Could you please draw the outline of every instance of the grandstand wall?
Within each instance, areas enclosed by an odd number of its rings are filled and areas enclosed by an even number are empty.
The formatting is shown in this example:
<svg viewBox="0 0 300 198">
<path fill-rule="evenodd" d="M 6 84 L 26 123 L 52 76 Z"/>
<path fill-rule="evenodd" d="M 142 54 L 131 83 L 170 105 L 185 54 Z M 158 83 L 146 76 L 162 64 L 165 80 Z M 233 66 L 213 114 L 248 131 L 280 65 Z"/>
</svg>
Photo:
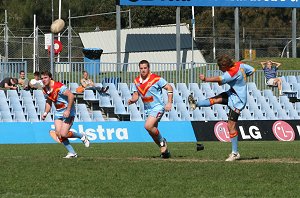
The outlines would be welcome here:
<svg viewBox="0 0 300 198">
<path fill-rule="evenodd" d="M 71 130 L 78 132 L 85 132 L 92 143 L 105 143 L 152 142 L 152 139 L 144 128 L 144 122 L 95 122 L 91 123 L 85 122 L 75 122 Z M 213 141 L 230 142 L 228 130 L 224 121 L 208 121 L 186 122 L 170 122 L 162 121 L 159 126 L 160 131 L 169 142 L 192 142 Z M 271 120 L 269 121 L 240 121 L 238 124 L 239 136 L 239 140 L 244 141 L 267 141 L 271 140 L 282 141 L 289 141 L 300 140 L 300 129 L 299 120 Z M 14 144 L 57 143 L 49 136 L 49 130 L 54 128 L 53 122 L 39 122 L 17 123 L 1 122 L 0 127 L 1 135 L 0 144 Z M 79 140 L 70 138 L 70 142 L 80 143 Z"/>
<path fill-rule="evenodd" d="M 125 142 L 151 142 L 153 141 L 144 128 L 144 122 L 75 122 L 72 127 L 71 130 L 79 132 L 86 132 L 89 138 L 92 143 L 102 143 Z M 54 128 L 53 122 L 22 122 L 15 123 L 7 122 L 0 122 L 0 132 L 1 136 L 0 140 L 0 144 L 22 144 L 45 143 L 57 143 L 49 136 L 49 130 Z M 196 141 L 192 127 L 191 122 L 174 122 L 171 126 L 169 122 L 162 122 L 159 127 L 169 142 L 194 142 Z M 81 142 L 71 138 L 70 141 L 75 142 Z"/>
</svg>

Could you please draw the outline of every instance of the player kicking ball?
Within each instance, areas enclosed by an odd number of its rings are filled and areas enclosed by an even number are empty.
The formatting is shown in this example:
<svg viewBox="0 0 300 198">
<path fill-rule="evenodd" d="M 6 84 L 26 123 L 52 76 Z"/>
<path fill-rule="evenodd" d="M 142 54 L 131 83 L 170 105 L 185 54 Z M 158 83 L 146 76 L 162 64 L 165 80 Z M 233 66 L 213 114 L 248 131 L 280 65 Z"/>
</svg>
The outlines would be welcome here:
<svg viewBox="0 0 300 198">
<path fill-rule="evenodd" d="M 74 96 L 68 88 L 63 84 L 59 82 L 52 80 L 52 74 L 47 71 L 41 73 L 41 77 L 44 85 L 43 90 L 44 95 L 46 99 L 45 111 L 40 119 L 44 120 L 50 111 L 53 103 L 54 103 L 56 109 L 54 117 L 55 131 L 50 131 L 51 137 L 58 142 L 62 143 L 68 151 L 68 154 L 63 158 L 77 158 L 77 154 L 69 142 L 68 138 L 77 138 L 81 139 L 85 146 L 85 147 L 89 147 L 90 142 L 89 142 L 88 138 L 85 133 L 77 133 L 70 131 L 70 129 L 73 123 L 75 115 Z"/>
<path fill-rule="evenodd" d="M 230 87 L 230 89 L 214 97 L 203 100 L 196 102 L 191 94 L 188 98 L 190 107 L 193 111 L 197 107 L 207 107 L 211 106 L 215 104 L 221 104 L 229 106 L 228 124 L 228 128 L 231 141 L 232 145 L 232 151 L 226 161 L 234 161 L 240 159 L 240 155 L 238 151 L 238 131 L 236 126 L 240 113 L 245 107 L 247 100 L 247 93 L 246 76 L 249 76 L 253 74 L 255 70 L 254 68 L 248 65 L 241 62 L 235 62 L 227 55 L 222 55 L 217 61 L 219 68 L 224 74 L 220 76 L 206 77 L 202 74 L 199 75 L 201 81 L 208 82 L 218 82 L 219 85 L 228 84 Z"/>
<path fill-rule="evenodd" d="M 139 62 L 140 75 L 135 78 L 134 82 L 135 86 L 133 88 L 133 93 L 132 98 L 127 101 L 129 105 L 137 102 L 140 96 L 144 104 L 145 114 L 147 118 L 144 126 L 147 131 L 157 145 L 159 146 L 162 158 L 170 158 L 170 153 L 168 149 L 166 140 L 161 134 L 158 129 L 158 123 L 163 115 L 165 111 L 170 111 L 172 107 L 173 95 L 173 90 L 172 86 L 168 84 L 166 80 L 157 75 L 150 72 L 150 65 L 147 60 L 143 60 Z M 168 90 L 168 100 L 167 104 L 164 104 L 162 96 L 162 89 Z"/>
</svg>

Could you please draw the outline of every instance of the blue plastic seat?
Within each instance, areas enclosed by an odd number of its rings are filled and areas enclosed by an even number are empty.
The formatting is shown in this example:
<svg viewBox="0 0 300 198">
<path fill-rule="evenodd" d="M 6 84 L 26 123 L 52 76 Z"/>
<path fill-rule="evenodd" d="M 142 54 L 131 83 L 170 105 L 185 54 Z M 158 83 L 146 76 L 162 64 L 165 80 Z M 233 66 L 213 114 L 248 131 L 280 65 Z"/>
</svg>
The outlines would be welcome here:
<svg viewBox="0 0 300 198">
<path fill-rule="evenodd" d="M 1 118 L 3 122 L 13 122 L 12 114 L 11 113 L 9 110 L 0 110 L 1 114 Z"/>
<path fill-rule="evenodd" d="M 100 95 L 99 102 L 99 107 L 113 107 L 111 103 L 110 97 L 107 95 Z"/>
<path fill-rule="evenodd" d="M 292 83 L 297 83 L 297 79 L 296 76 L 287 76 L 287 82 L 291 84 Z"/>
<path fill-rule="evenodd" d="M 186 84 L 184 83 L 177 83 L 177 91 L 181 93 L 183 98 L 187 98 L 190 94 L 190 93 L 189 89 L 188 89 Z"/>
<path fill-rule="evenodd" d="M 19 98 L 18 92 L 15 90 L 8 90 L 6 91 L 7 99 L 11 97 L 18 98 Z"/>
<path fill-rule="evenodd" d="M 6 99 L 7 98 L 5 94 L 4 90 L 0 90 L 0 98 L 5 98 Z"/>
<path fill-rule="evenodd" d="M 27 122 L 27 121 L 24 114 L 22 110 L 20 111 L 14 111 L 14 121 L 19 122 Z"/>
<path fill-rule="evenodd" d="M 35 101 L 39 100 L 43 100 L 44 99 L 45 101 L 45 98 L 42 90 L 33 90 L 32 96 Z"/>
<path fill-rule="evenodd" d="M 196 108 L 193 112 L 193 116 L 194 120 L 198 121 L 205 120 L 206 120 L 205 116 L 204 115 L 204 111 L 203 113 L 200 109 Z"/>
</svg>

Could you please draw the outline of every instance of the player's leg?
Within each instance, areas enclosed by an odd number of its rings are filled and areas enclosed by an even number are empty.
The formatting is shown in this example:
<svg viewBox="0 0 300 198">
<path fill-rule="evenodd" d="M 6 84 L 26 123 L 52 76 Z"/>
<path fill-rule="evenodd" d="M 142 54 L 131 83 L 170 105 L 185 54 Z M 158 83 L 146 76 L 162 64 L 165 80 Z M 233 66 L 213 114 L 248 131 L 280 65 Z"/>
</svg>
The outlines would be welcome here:
<svg viewBox="0 0 300 198">
<path fill-rule="evenodd" d="M 225 92 L 224 92 L 220 94 L 211 98 L 210 98 L 196 102 L 192 95 L 189 95 L 188 99 L 190 107 L 193 111 L 196 107 L 207 107 L 211 106 L 215 104 L 227 104 L 228 98 L 228 94 Z"/>
<path fill-rule="evenodd" d="M 160 119 L 163 114 L 164 113 L 160 112 L 155 116 L 151 115 L 149 115 L 146 121 L 144 126 L 147 131 L 154 141 L 160 148 L 161 156 L 164 158 L 169 158 L 170 156 L 170 152 L 168 151 L 166 139 L 163 137 L 158 129 L 158 123 Z"/>
<path fill-rule="evenodd" d="M 75 132 L 71 131 L 70 130 L 71 127 L 74 121 L 74 116 L 70 116 L 69 118 L 64 118 L 64 122 L 67 129 L 68 128 L 69 131 L 67 133 L 64 137 L 69 138 L 77 138 L 82 139 L 80 140 L 84 143 L 85 147 L 89 147 L 90 143 L 87 136 L 84 132 L 80 133 Z"/>
<path fill-rule="evenodd" d="M 77 154 L 71 145 L 67 137 L 67 134 L 69 130 L 71 125 L 69 124 L 65 124 L 63 120 L 61 119 L 55 119 L 54 123 L 55 125 L 55 129 L 59 139 L 62 144 L 64 145 L 68 152 L 67 156 L 64 157 L 67 158 L 76 158 L 77 156 Z"/>
<path fill-rule="evenodd" d="M 228 128 L 231 141 L 232 147 L 232 151 L 228 158 L 227 157 L 226 161 L 232 161 L 236 160 L 240 158 L 240 155 L 238 151 L 238 131 L 236 125 L 238 120 L 239 114 L 240 116 L 240 111 L 237 109 L 234 110 L 230 109 L 228 117 Z"/>
</svg>

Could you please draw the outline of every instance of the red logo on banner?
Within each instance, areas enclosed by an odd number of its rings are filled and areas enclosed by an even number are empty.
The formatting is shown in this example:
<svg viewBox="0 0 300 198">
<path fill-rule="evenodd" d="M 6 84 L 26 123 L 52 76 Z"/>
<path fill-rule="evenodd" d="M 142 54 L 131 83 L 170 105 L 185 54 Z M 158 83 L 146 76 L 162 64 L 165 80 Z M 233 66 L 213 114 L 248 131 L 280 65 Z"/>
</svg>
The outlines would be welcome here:
<svg viewBox="0 0 300 198">
<path fill-rule="evenodd" d="M 287 123 L 283 121 L 276 121 L 273 125 L 272 129 L 273 133 L 278 140 L 281 141 L 294 141 L 295 137 L 295 133 L 292 127 Z"/>
<path fill-rule="evenodd" d="M 217 123 L 216 122 L 214 129 L 215 136 L 217 137 L 219 141 L 224 142 L 230 142 L 230 138 L 229 131 L 227 125 L 227 123 L 222 121 L 221 121 Z"/>
</svg>

